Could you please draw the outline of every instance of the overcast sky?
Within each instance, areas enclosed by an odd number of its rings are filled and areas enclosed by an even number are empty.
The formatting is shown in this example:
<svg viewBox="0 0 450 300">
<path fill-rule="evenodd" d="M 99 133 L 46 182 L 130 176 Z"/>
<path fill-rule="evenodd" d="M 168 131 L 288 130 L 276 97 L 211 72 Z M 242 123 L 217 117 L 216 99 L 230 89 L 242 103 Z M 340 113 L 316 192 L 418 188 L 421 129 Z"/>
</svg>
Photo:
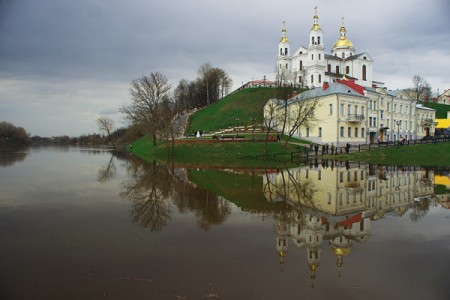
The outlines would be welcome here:
<svg viewBox="0 0 450 300">
<path fill-rule="evenodd" d="M 175 88 L 180 79 L 195 80 L 200 65 L 209 62 L 212 66 L 224 69 L 233 79 L 235 88 L 243 82 L 264 77 L 274 80 L 274 70 L 278 44 L 281 34 L 282 22 L 285 21 L 292 52 L 299 45 L 308 45 L 308 34 L 313 21 L 314 7 L 318 7 L 319 23 L 324 32 L 324 42 L 328 55 L 339 34 L 341 16 L 345 17 L 347 36 L 353 43 L 357 53 L 368 52 L 374 59 L 374 80 L 384 82 L 389 89 L 410 88 L 412 75 L 419 74 L 431 84 L 433 91 L 450 89 L 450 0 L 404 0 L 400 1 L 384 0 L 308 1 L 291 0 L 277 1 L 247 0 L 41 0 L 0 0 L 0 121 L 6 121 L 25 128 L 31 135 L 50 136 L 64 135 L 75 136 L 97 132 L 96 119 L 100 116 L 107 116 L 115 120 L 118 127 L 124 126 L 122 117 L 118 111 L 119 107 L 130 102 L 129 85 L 132 80 L 155 71 L 165 74 Z"/>
</svg>

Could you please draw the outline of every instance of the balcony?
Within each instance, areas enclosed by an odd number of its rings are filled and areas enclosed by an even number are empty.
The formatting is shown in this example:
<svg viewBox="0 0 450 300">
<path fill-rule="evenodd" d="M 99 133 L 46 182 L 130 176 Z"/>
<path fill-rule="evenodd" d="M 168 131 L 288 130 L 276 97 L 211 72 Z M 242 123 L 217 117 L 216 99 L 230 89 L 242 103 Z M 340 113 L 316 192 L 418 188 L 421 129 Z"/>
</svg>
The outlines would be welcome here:
<svg viewBox="0 0 450 300">
<path fill-rule="evenodd" d="M 347 118 L 346 121 L 349 122 L 355 122 L 359 123 L 364 121 L 365 120 L 365 116 L 364 115 L 356 114 L 350 114 L 346 116 L 348 117 Z"/>
<path fill-rule="evenodd" d="M 427 119 L 422 119 L 421 121 L 421 125 L 424 126 L 428 126 L 428 127 L 433 125 L 434 124 L 434 120 L 430 118 L 425 118 Z"/>
</svg>

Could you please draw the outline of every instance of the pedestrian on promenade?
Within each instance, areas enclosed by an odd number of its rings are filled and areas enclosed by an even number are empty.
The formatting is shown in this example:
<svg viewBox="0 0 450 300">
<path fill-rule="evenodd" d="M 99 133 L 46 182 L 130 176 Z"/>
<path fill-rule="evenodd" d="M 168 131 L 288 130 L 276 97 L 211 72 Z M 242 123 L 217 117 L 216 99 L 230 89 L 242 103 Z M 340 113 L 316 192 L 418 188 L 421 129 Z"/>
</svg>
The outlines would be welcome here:
<svg viewBox="0 0 450 300">
<path fill-rule="evenodd" d="M 334 154 L 335 147 L 333 143 L 331 145 L 331 155 L 335 155 Z"/>
</svg>

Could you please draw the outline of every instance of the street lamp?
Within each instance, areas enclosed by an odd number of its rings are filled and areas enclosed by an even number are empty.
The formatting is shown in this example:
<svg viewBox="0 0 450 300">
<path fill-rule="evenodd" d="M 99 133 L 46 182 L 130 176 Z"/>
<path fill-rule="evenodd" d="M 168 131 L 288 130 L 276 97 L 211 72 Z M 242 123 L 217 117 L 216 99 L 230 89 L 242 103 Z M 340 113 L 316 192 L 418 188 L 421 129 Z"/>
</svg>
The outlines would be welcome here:
<svg viewBox="0 0 450 300">
<path fill-rule="evenodd" d="M 400 137 L 399 132 L 401 122 L 402 121 L 398 120 L 396 122 L 398 130 L 397 135 L 397 140 L 400 141 Z"/>
<path fill-rule="evenodd" d="M 252 139 L 253 137 L 253 143 L 255 140 L 255 126 L 256 118 L 251 118 L 251 121 L 253 129 L 253 135 Z"/>
</svg>

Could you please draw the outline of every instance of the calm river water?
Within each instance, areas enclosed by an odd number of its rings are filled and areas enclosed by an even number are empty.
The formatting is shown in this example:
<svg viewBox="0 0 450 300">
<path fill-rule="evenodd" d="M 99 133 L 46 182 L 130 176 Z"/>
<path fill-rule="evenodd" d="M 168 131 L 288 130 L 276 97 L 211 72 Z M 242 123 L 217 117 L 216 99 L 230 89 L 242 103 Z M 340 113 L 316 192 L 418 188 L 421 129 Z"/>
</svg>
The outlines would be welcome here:
<svg viewBox="0 0 450 300">
<path fill-rule="evenodd" d="M 15 153 L 0 151 L 0 299 L 376 299 L 450 299 L 450 197 L 444 191 L 450 189 L 449 170 L 385 167 L 317 161 L 307 166 L 286 170 L 189 170 L 144 163 L 132 157 L 113 157 L 108 150 L 81 148 L 33 148 Z"/>
</svg>

